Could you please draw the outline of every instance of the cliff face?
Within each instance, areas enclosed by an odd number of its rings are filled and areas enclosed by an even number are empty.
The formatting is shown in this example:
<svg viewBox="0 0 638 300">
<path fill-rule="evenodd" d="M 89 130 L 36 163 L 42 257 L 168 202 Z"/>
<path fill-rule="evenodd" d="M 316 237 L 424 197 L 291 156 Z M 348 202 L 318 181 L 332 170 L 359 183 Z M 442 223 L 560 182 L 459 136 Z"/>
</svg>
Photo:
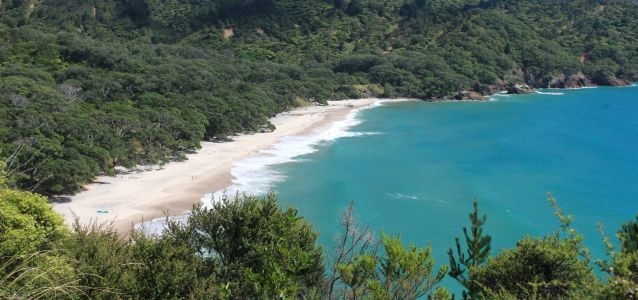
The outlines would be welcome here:
<svg viewBox="0 0 638 300">
<path fill-rule="evenodd" d="M 593 85 L 592 81 L 581 72 L 567 76 L 564 74 L 550 78 L 545 87 L 552 88 L 576 88 L 589 86 Z"/>
<path fill-rule="evenodd" d="M 590 78 L 581 72 L 578 73 L 570 75 L 561 74 L 556 76 L 547 76 L 542 79 L 534 81 L 520 80 L 516 80 L 512 82 L 505 82 L 499 79 L 496 84 L 487 84 L 475 83 L 472 90 L 464 90 L 456 92 L 454 95 L 438 99 L 433 99 L 433 101 L 452 101 L 456 100 L 461 101 L 483 101 L 488 99 L 487 96 L 502 92 L 506 92 L 509 94 L 526 94 L 533 93 L 535 88 L 578 88 L 596 86 L 627 86 L 637 79 L 622 79 L 613 77 L 600 81 L 595 81 Z M 522 75 L 521 69 L 513 69 L 510 74 Z"/>
<path fill-rule="evenodd" d="M 591 86 L 625 86 L 630 84 L 632 80 L 628 78 L 620 78 L 613 76 L 597 78 L 598 77 L 591 78 L 587 76 L 581 72 L 567 76 L 563 74 L 549 78 L 546 83 L 541 83 L 539 87 L 556 88 L 575 88 Z"/>
<path fill-rule="evenodd" d="M 507 86 L 507 93 L 510 94 L 526 94 L 533 93 L 534 89 L 527 84 L 521 83 L 517 83 L 515 84 L 511 84 Z"/>
<path fill-rule="evenodd" d="M 631 84 L 631 82 L 627 80 L 616 78 L 610 78 L 607 83 L 608 83 L 609 86 L 626 86 Z"/>
<path fill-rule="evenodd" d="M 477 100 L 481 100 L 480 96 L 485 96 L 505 91 L 510 94 L 523 94 L 532 93 L 537 88 L 578 88 L 596 86 L 626 86 L 637 80 L 638 78 L 618 78 L 614 76 L 597 78 L 592 78 L 581 72 L 569 75 L 563 74 L 552 76 L 546 76 L 542 78 L 538 78 L 529 74 L 523 75 L 521 69 L 516 68 L 511 71 L 512 77 L 520 79 L 509 82 L 497 81 L 497 84 L 488 85 L 477 83 L 474 85 L 472 93 L 465 91 L 458 92 L 452 99 L 465 100 L 470 99 Z"/>
<path fill-rule="evenodd" d="M 474 91 L 460 91 L 454 95 L 453 99 L 456 100 L 469 100 L 480 101 L 487 100 L 487 98 L 484 94 Z"/>
</svg>

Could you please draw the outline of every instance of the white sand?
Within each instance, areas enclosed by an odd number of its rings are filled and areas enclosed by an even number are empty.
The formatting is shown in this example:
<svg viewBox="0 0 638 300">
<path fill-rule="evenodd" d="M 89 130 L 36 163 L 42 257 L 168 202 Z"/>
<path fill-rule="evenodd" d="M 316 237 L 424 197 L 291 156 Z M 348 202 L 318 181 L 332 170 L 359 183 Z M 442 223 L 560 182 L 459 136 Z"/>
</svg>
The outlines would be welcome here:
<svg viewBox="0 0 638 300">
<path fill-rule="evenodd" d="M 268 149 L 284 136 L 301 135 L 326 128 L 330 123 L 344 119 L 353 109 L 371 105 L 379 99 L 361 99 L 359 100 L 336 101 L 327 106 L 311 106 L 280 114 L 270 121 L 277 127 L 273 132 L 234 136 L 232 142 L 219 143 L 203 142 L 202 147 L 197 153 L 187 155 L 188 160 L 181 162 L 172 162 L 161 168 L 156 166 L 147 171 L 121 174 L 111 177 L 104 176 L 96 178 L 95 183 L 85 186 L 85 190 L 71 197 L 71 202 L 53 204 L 54 210 L 63 215 L 67 223 L 71 224 L 76 215 L 81 223 L 98 222 L 112 223 L 120 234 L 126 234 L 134 224 L 167 215 L 180 215 L 199 202 L 203 195 L 212 192 L 222 190 L 231 185 L 232 181 L 231 169 L 234 163 L 258 154 L 262 150 Z"/>
</svg>

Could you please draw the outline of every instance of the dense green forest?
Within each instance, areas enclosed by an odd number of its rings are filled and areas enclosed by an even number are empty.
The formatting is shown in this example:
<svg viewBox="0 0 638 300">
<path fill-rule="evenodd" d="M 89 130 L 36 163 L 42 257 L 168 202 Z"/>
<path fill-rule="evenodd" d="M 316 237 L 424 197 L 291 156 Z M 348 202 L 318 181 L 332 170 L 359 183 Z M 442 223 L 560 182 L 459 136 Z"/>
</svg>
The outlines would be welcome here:
<svg viewBox="0 0 638 300">
<path fill-rule="evenodd" d="M 198 149 L 201 140 L 225 141 L 237 133 L 273 130 L 268 119 L 280 111 L 333 99 L 368 97 L 411 97 L 425 100 L 475 98 L 519 84 L 535 87 L 572 87 L 586 85 L 619 85 L 638 79 L 638 8 L 635 1 L 621 0 L 465 0 L 336 0 L 332 1 L 250 0 L 107 0 L 75 1 L 1 0 L 0 11 L 0 157 L 7 158 L 8 185 L 45 194 L 74 193 L 98 174 L 113 174 L 115 167 L 183 160 L 184 154 Z"/>
</svg>

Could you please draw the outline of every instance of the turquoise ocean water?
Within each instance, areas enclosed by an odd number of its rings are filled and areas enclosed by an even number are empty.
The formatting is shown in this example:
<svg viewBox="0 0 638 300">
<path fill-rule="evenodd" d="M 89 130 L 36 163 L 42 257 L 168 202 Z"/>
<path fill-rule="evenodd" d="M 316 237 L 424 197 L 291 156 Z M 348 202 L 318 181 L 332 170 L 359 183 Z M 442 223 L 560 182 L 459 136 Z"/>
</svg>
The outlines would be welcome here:
<svg viewBox="0 0 638 300">
<path fill-rule="evenodd" d="M 515 246 L 516 241 L 527 235 L 542 236 L 555 232 L 560 224 L 547 200 L 547 193 L 551 192 L 565 212 L 574 216 L 573 227 L 585 236 L 585 244 L 596 258 L 605 258 L 602 240 L 596 225 L 601 222 L 612 240 L 621 223 L 634 219 L 638 211 L 638 87 L 634 86 L 615 88 L 606 87 L 566 90 L 544 90 L 528 95 L 496 95 L 490 102 L 392 102 L 355 112 L 329 128 L 310 135 L 286 137 L 257 156 L 235 163 L 231 172 L 236 179 L 228 189 L 204 196 L 202 200 L 206 206 L 223 194 L 233 195 L 237 191 L 252 194 L 265 194 L 270 188 L 276 192 L 281 206 L 293 206 L 320 233 L 319 242 L 330 258 L 335 235 L 339 230 L 339 216 L 350 202 L 354 202 L 356 218 L 360 224 L 370 226 L 379 237 L 381 232 L 400 235 L 405 243 L 413 243 L 421 247 L 431 245 L 437 264 L 448 264 L 447 250 L 454 245 L 454 237 L 462 237 L 462 227 L 469 225 L 468 215 L 474 198 L 478 199 L 481 212 L 488 215 L 485 231 L 492 236 L 493 253 Z M 151 232 L 161 231 L 164 225 L 161 218 L 143 224 Z M 442 284 L 458 294 L 461 287 L 447 277 Z"/>
<path fill-rule="evenodd" d="M 561 208 L 575 218 L 574 227 L 585 236 L 585 242 L 596 257 L 602 257 L 604 248 L 596 228 L 597 222 L 602 222 L 607 232 L 612 235 L 622 223 L 633 218 L 638 212 L 638 87 L 564 90 L 546 90 L 532 95 L 496 96 L 489 102 L 459 102 L 437 103 L 413 102 L 390 103 L 360 112 L 356 117 L 360 123 L 347 129 L 347 133 L 314 145 L 316 151 L 267 167 L 279 177 L 271 185 L 283 206 L 294 206 L 320 233 L 320 244 L 330 250 L 335 234 L 339 229 L 339 214 L 353 200 L 358 221 L 378 232 L 400 234 L 403 240 L 422 246 L 431 245 L 438 263 L 447 263 L 446 250 L 453 245 L 454 237 L 462 235 L 462 227 L 467 226 L 473 198 L 478 198 L 481 212 L 488 215 L 486 230 L 493 238 L 492 249 L 497 250 L 514 246 L 516 241 L 527 234 L 540 236 L 554 232 L 559 224 L 547 200 L 547 193 L 551 192 L 558 201 Z"/>
</svg>

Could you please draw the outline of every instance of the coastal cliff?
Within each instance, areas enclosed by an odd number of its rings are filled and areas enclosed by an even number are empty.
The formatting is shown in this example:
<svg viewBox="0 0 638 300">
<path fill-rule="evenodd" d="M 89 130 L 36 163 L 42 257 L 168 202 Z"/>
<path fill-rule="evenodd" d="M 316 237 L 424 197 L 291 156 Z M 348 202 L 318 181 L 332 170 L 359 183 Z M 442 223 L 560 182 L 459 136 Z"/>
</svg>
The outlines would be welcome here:
<svg viewBox="0 0 638 300">
<path fill-rule="evenodd" d="M 590 78 L 581 72 L 570 75 L 561 74 L 557 76 L 549 76 L 545 77 L 541 80 L 533 82 L 524 82 L 508 83 L 500 82 L 497 84 L 486 85 L 486 84 L 475 83 L 472 90 L 464 90 L 456 92 L 454 95 L 445 97 L 438 99 L 432 99 L 432 101 L 451 101 L 455 100 L 466 101 L 484 101 L 488 100 L 490 95 L 503 92 L 510 94 L 526 94 L 533 93 L 535 89 L 544 88 L 577 88 L 601 86 L 627 86 L 637 79 L 623 79 L 614 77 L 601 80 L 595 82 Z"/>
</svg>

